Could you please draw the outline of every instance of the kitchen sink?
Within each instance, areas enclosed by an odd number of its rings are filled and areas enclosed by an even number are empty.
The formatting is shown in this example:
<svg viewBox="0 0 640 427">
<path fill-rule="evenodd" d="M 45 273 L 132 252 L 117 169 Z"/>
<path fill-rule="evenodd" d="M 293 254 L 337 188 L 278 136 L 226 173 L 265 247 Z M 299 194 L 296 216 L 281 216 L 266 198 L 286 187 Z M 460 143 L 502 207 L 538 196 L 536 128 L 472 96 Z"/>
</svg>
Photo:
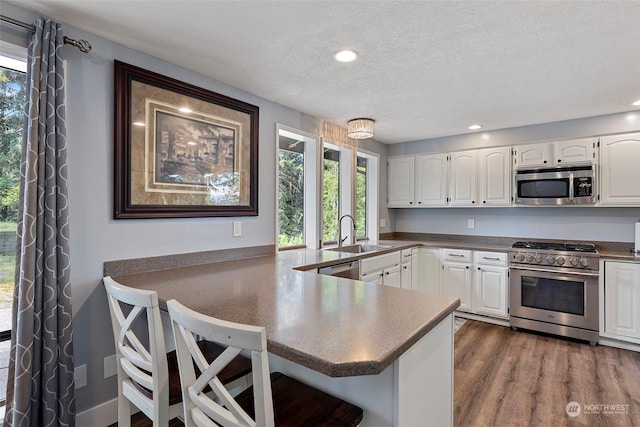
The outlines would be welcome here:
<svg viewBox="0 0 640 427">
<path fill-rule="evenodd" d="M 337 247 L 327 248 L 326 250 L 339 252 L 354 253 L 363 253 L 382 250 L 386 249 L 391 248 L 391 246 L 377 245 L 355 244 L 356 245 L 352 245 Z"/>
</svg>

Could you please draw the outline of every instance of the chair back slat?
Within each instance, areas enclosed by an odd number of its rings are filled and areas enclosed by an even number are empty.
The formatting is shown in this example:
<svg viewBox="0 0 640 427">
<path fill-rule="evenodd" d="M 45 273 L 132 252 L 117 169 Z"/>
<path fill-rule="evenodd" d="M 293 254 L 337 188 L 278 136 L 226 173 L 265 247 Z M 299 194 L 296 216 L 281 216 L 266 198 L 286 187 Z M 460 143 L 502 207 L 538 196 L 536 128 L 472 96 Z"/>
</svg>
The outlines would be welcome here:
<svg viewBox="0 0 640 427">
<path fill-rule="evenodd" d="M 274 423 L 272 397 L 266 346 L 266 331 L 264 327 L 249 326 L 213 318 L 194 311 L 171 299 L 167 304 L 173 327 L 185 408 L 185 427 L 205 425 L 216 425 L 204 421 L 211 420 L 220 425 L 232 427 L 259 426 L 272 427 Z M 243 349 L 251 353 L 254 388 L 255 420 L 250 417 L 220 382 L 216 375 Z M 211 363 L 207 363 L 198 349 L 194 344 L 196 335 L 227 347 L 225 351 Z M 206 385 L 210 387 L 216 400 L 203 393 Z M 201 372 L 196 379 L 194 361 Z"/>
</svg>

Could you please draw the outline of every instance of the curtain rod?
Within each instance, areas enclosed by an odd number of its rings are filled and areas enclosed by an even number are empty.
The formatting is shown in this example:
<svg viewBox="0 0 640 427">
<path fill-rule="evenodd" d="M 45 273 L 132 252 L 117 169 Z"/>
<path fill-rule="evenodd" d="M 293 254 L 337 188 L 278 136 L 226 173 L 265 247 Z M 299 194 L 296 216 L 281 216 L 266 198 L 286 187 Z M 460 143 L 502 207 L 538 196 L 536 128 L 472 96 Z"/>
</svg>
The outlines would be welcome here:
<svg viewBox="0 0 640 427">
<path fill-rule="evenodd" d="M 64 36 L 63 40 L 65 44 L 68 44 L 77 48 L 84 53 L 87 53 L 91 51 L 91 44 L 86 40 L 77 40 Z M 0 21 L 31 32 L 35 32 L 35 26 L 25 23 L 3 15 L 0 15 Z"/>
</svg>

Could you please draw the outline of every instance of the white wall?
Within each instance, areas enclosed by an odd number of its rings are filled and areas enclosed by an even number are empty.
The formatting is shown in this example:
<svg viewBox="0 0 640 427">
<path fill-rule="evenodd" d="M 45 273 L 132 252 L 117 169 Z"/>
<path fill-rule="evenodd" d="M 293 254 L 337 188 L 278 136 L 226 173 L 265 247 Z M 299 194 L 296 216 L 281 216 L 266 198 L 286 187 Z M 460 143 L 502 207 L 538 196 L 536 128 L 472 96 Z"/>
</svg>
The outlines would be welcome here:
<svg viewBox="0 0 640 427">
<path fill-rule="evenodd" d="M 510 208 L 448 208 L 426 209 L 388 209 L 393 231 L 450 234 L 536 238 L 629 242 L 633 241 L 633 223 L 640 218 L 640 208 L 551 207 L 514 207 Z M 580 119 L 485 132 L 478 132 L 428 140 L 410 142 L 389 146 L 387 156 L 394 156 L 427 153 L 436 153 L 494 146 L 509 146 L 535 142 L 598 136 L 610 134 L 636 132 L 640 130 L 640 111 L 636 111 L 590 118 Z M 467 219 L 475 219 L 475 229 L 467 229 Z"/>
</svg>

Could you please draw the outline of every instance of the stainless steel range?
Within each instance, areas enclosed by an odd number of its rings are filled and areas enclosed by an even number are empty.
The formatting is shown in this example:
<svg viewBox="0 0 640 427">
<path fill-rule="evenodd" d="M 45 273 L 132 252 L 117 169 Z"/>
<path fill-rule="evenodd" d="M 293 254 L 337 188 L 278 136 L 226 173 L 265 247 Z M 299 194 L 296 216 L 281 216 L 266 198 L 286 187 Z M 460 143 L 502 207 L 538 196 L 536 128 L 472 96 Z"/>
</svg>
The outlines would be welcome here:
<svg viewBox="0 0 640 427">
<path fill-rule="evenodd" d="M 510 251 L 510 322 L 513 329 L 522 328 L 590 341 L 593 345 L 599 341 L 599 295 L 598 291 L 599 265 L 599 255 L 594 245 L 539 242 L 516 242 Z"/>
</svg>

